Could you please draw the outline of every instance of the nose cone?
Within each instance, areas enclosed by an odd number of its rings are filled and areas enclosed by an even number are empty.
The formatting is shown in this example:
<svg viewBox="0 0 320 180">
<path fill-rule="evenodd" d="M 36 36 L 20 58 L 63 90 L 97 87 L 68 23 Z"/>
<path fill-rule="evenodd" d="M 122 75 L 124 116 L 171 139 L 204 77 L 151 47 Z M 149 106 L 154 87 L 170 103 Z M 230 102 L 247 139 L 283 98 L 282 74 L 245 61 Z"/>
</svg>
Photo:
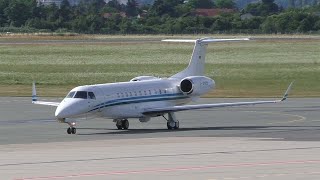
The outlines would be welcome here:
<svg viewBox="0 0 320 180">
<path fill-rule="evenodd" d="M 87 112 L 88 108 L 87 102 L 85 102 L 85 100 L 70 99 L 68 100 L 63 100 L 57 108 L 55 112 L 55 117 L 59 119 L 74 117 L 78 117 Z"/>
<path fill-rule="evenodd" d="M 69 111 L 66 109 L 68 108 L 62 105 L 59 105 L 56 110 L 55 113 L 55 117 L 58 117 L 56 118 L 61 119 L 69 117 L 70 115 Z"/>
</svg>

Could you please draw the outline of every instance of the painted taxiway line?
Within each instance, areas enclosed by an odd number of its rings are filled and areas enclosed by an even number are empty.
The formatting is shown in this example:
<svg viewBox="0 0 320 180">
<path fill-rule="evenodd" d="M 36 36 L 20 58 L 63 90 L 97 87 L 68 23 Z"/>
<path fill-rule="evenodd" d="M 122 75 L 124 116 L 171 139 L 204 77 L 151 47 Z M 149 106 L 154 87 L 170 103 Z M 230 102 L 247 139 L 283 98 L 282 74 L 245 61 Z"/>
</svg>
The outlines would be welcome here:
<svg viewBox="0 0 320 180">
<path fill-rule="evenodd" d="M 94 177 L 100 176 L 119 175 L 139 174 L 154 173 L 172 172 L 183 171 L 190 171 L 203 170 L 212 169 L 233 168 L 253 167 L 262 166 L 278 166 L 304 164 L 313 164 L 320 163 L 320 160 L 316 159 L 318 160 L 307 160 L 285 161 L 273 161 L 267 162 L 245 163 L 238 163 L 230 164 L 212 165 L 204 166 L 176 167 L 170 168 L 148 169 L 137 170 L 119 171 L 113 171 L 99 172 L 83 173 L 77 174 L 63 175 L 49 176 L 33 177 L 17 178 L 13 180 L 38 180 L 59 179 L 73 178 Z"/>
<path fill-rule="evenodd" d="M 295 123 L 299 122 L 297 123 L 304 122 L 306 119 L 306 117 L 298 115 L 293 114 L 289 114 L 277 112 L 268 112 L 252 111 L 244 111 L 247 112 L 255 113 L 264 114 L 279 115 L 290 117 L 296 118 L 295 119 L 288 121 L 280 121 L 271 123 L 267 123 L 271 125 L 276 124 L 286 124 Z"/>
<path fill-rule="evenodd" d="M 315 171 L 317 172 L 311 171 L 313 172 L 301 172 L 291 173 L 293 172 L 287 173 L 282 173 L 268 174 L 264 174 L 253 176 L 249 176 L 231 177 L 213 178 L 207 179 L 210 180 L 238 180 L 255 179 L 263 179 L 261 178 L 274 179 L 276 177 L 289 176 L 310 175 L 316 175 L 320 174 L 320 171 Z"/>
</svg>

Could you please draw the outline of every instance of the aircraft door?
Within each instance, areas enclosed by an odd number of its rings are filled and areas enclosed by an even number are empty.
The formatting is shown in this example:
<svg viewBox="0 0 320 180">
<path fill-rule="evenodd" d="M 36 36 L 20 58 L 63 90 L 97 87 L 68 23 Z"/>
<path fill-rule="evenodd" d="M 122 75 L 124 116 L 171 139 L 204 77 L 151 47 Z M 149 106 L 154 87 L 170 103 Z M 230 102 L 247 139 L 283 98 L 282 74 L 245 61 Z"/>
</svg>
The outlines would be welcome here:
<svg viewBox="0 0 320 180">
<path fill-rule="evenodd" d="M 90 93 L 89 91 L 88 93 L 88 97 L 90 101 L 90 103 L 88 104 L 90 107 L 91 108 L 98 106 L 99 107 L 98 112 L 101 112 L 103 108 L 102 105 L 102 104 L 106 99 L 105 95 L 102 90 L 102 89 L 98 87 L 94 87 L 96 88 L 92 91 L 93 93 L 93 95 L 91 99 L 89 92 Z"/>
</svg>

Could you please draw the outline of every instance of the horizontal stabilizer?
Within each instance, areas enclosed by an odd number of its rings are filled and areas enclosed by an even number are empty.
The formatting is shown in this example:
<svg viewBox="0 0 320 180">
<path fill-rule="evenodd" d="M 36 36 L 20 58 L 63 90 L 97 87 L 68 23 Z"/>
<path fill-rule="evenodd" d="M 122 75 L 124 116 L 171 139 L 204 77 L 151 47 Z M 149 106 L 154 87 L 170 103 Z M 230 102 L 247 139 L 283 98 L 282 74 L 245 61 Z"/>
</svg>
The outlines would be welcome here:
<svg viewBox="0 0 320 180">
<path fill-rule="evenodd" d="M 166 42 L 176 42 L 189 43 L 193 43 L 198 42 L 202 44 L 206 44 L 216 42 L 220 42 L 237 41 L 248 41 L 251 39 L 247 38 L 243 38 L 227 39 L 223 39 L 207 38 L 204 38 L 196 40 L 184 39 L 166 39 L 161 41 Z"/>
</svg>

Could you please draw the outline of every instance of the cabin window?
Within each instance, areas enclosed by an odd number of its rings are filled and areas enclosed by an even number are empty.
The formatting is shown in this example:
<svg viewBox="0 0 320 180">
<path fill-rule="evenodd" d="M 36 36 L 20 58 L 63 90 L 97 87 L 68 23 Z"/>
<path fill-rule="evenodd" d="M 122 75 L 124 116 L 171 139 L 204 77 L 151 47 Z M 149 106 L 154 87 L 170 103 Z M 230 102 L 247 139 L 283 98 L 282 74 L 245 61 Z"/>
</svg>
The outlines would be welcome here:
<svg viewBox="0 0 320 180">
<path fill-rule="evenodd" d="M 126 92 L 125 91 L 125 96 L 128 97 L 128 93 Z"/>
<path fill-rule="evenodd" d="M 87 91 L 77 91 L 74 97 L 74 98 L 87 99 Z"/>
<path fill-rule="evenodd" d="M 93 92 L 88 92 L 88 95 L 89 99 L 96 99 L 96 98 Z"/>
<path fill-rule="evenodd" d="M 137 92 L 135 91 L 134 90 L 134 95 L 137 96 Z"/>
<path fill-rule="evenodd" d="M 149 91 L 149 95 L 152 95 L 152 93 L 150 89 Z"/>
<path fill-rule="evenodd" d="M 167 93 L 167 89 L 165 89 L 164 91 L 165 95 Z"/>
<path fill-rule="evenodd" d="M 132 92 L 129 92 L 130 96 L 131 98 L 132 96 Z"/>
<path fill-rule="evenodd" d="M 142 96 L 142 92 L 140 91 L 139 90 L 139 95 Z"/>
<path fill-rule="evenodd" d="M 159 94 L 162 94 L 162 92 L 160 88 L 159 90 Z"/>
<path fill-rule="evenodd" d="M 120 96 L 118 92 L 117 95 L 118 99 Z"/>
<path fill-rule="evenodd" d="M 147 95 L 147 91 L 145 89 L 144 91 L 144 95 Z"/>
<path fill-rule="evenodd" d="M 73 98 L 73 97 L 76 92 L 74 91 L 73 91 L 69 92 L 69 94 L 65 97 L 68 98 Z"/>
</svg>

